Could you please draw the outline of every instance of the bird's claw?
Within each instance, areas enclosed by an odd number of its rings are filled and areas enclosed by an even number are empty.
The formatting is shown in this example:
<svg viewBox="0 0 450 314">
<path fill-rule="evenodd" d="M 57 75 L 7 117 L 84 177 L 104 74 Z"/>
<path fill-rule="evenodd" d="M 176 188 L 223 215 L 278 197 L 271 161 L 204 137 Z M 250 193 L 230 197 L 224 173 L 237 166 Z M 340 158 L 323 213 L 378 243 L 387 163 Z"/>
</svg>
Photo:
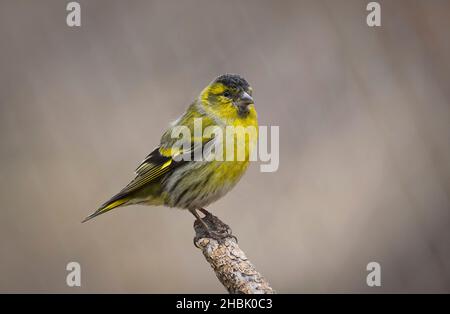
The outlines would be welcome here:
<svg viewBox="0 0 450 314">
<path fill-rule="evenodd" d="M 194 239 L 194 244 L 198 249 L 198 241 L 203 238 L 208 238 L 213 239 L 221 244 L 225 243 L 226 238 L 232 238 L 237 244 L 237 238 L 232 234 L 232 230 L 228 225 L 224 223 L 218 218 L 210 213 L 206 210 L 202 208 L 198 210 L 203 213 L 206 217 L 201 218 L 201 222 L 197 219 L 194 224 L 194 228 L 196 232 L 196 236 Z"/>
</svg>

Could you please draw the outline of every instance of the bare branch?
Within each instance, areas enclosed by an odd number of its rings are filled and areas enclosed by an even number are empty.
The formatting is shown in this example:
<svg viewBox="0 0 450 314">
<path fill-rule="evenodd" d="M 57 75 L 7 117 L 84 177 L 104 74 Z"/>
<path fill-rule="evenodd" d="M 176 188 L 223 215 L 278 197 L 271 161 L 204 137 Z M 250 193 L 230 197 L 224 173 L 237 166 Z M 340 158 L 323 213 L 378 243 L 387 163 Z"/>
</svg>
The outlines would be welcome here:
<svg viewBox="0 0 450 314">
<path fill-rule="evenodd" d="M 194 227 L 196 234 L 194 240 L 194 244 L 201 249 L 204 256 L 215 272 L 217 277 L 229 293 L 254 294 L 271 294 L 275 293 L 263 276 L 259 273 L 248 259 L 245 254 L 238 246 L 236 237 L 232 236 L 229 227 L 219 219 L 208 212 L 204 211 L 205 217 L 201 220 L 208 226 L 208 230 L 199 220 L 195 220 Z"/>
</svg>

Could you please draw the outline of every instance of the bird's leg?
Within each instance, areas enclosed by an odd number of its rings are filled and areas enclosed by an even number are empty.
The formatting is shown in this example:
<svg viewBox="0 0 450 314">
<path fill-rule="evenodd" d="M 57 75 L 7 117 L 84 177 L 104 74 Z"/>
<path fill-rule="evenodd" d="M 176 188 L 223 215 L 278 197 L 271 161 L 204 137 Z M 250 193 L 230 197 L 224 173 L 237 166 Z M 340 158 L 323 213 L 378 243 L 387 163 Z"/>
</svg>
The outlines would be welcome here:
<svg viewBox="0 0 450 314">
<path fill-rule="evenodd" d="M 226 234 L 231 235 L 232 233 L 232 231 L 230 227 L 226 224 L 221 221 L 220 220 L 221 224 L 221 228 L 220 229 L 224 230 Z M 209 216 L 216 217 L 206 210 L 207 209 L 202 208 L 197 209 L 205 215 L 205 217 Z"/>
<path fill-rule="evenodd" d="M 196 210 L 197 209 L 189 209 L 189 210 L 194 216 L 204 227 L 207 232 L 210 232 L 210 230 L 209 226 L 205 223 Z M 202 213 L 204 213 L 203 210 Z"/>
<path fill-rule="evenodd" d="M 204 214 L 206 216 L 207 215 L 211 215 L 207 210 L 203 208 L 199 208 L 198 210 Z"/>
<path fill-rule="evenodd" d="M 197 235 L 195 239 L 194 238 L 194 243 L 196 243 L 198 239 L 204 237 L 208 237 L 216 240 L 222 243 L 226 238 L 231 237 L 237 241 L 236 237 L 232 236 L 230 227 L 224 223 L 219 219 L 215 216 L 210 213 L 206 210 L 200 207 L 199 211 L 205 215 L 202 219 L 195 209 L 189 211 L 194 215 L 204 228 L 198 228 L 194 223 L 194 228 L 196 229 Z"/>
</svg>

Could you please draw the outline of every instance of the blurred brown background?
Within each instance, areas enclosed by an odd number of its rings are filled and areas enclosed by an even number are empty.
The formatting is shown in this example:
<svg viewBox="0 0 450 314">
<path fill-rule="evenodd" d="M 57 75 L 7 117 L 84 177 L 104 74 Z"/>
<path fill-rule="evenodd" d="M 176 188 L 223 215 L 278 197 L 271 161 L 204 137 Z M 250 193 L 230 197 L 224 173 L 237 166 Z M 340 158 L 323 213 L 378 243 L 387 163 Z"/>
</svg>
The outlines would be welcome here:
<svg viewBox="0 0 450 314">
<path fill-rule="evenodd" d="M 279 292 L 450 292 L 450 39 L 450 1 L 382 1 L 382 27 L 370 29 L 366 24 L 366 1 L 81 1 L 81 28 L 69 28 L 66 24 L 66 1 L 0 1 L 0 201 L 0 292 L 149 292 L 225 292 L 199 251 L 193 245 L 193 217 L 186 211 L 136 206 L 119 209 L 83 225 L 79 221 L 130 180 L 136 165 L 154 148 L 167 124 L 176 118 L 212 78 L 226 72 L 240 73 L 252 83 L 261 125 L 280 125 L 280 167 L 276 173 L 261 173 L 255 163 L 234 191 L 208 208 L 230 225 L 250 259 Z M 78 261 L 82 268 L 82 288 L 68 288 L 65 282 L 67 262 Z M 375 260 L 382 266 L 382 288 L 366 287 L 366 265 Z"/>
</svg>

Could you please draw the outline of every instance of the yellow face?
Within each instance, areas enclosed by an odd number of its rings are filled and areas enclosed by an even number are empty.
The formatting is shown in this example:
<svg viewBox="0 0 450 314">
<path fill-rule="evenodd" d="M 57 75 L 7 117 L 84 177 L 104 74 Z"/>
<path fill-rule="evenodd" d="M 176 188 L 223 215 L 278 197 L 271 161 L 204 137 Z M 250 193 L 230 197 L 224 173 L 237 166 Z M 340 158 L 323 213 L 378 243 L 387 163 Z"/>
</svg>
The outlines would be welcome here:
<svg viewBox="0 0 450 314">
<path fill-rule="evenodd" d="M 205 109 L 219 118 L 224 119 L 246 119 L 256 115 L 252 95 L 253 89 L 249 86 L 228 86 L 220 82 L 214 81 L 202 91 L 200 98 Z"/>
<path fill-rule="evenodd" d="M 244 161 L 240 166 L 247 166 L 251 152 L 256 145 L 258 134 L 258 125 L 257 116 L 252 95 L 253 90 L 245 80 L 238 76 L 226 76 L 219 77 L 204 89 L 200 95 L 200 101 L 203 109 L 208 115 L 213 117 L 215 121 L 219 121 L 226 126 L 233 126 L 233 135 L 231 142 L 231 151 L 234 155 L 233 160 Z M 228 154 L 229 140 L 227 136 L 223 143 L 223 151 Z"/>
</svg>

